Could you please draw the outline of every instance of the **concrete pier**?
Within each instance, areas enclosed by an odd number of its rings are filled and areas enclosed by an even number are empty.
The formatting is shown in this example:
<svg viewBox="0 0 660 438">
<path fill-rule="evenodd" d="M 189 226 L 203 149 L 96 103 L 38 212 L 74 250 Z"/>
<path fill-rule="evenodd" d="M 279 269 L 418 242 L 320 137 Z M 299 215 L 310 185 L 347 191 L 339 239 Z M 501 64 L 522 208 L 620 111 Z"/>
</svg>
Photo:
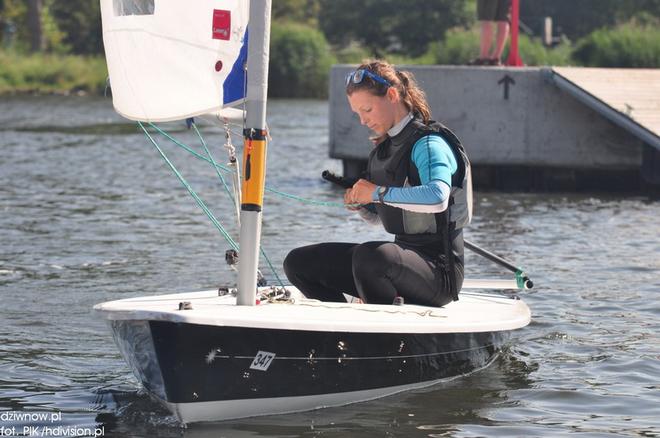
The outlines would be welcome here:
<svg viewBox="0 0 660 438">
<path fill-rule="evenodd" d="M 660 139 L 654 129 L 632 129 L 588 105 L 552 80 L 550 68 L 526 68 L 450 66 L 401 66 L 413 72 L 426 93 L 434 118 L 449 126 L 463 141 L 473 165 L 474 184 L 478 188 L 494 188 L 516 190 L 636 190 L 660 184 Z M 332 68 L 330 84 L 330 156 L 343 160 L 345 175 L 356 176 L 364 165 L 371 147 L 368 129 L 360 125 L 359 120 L 350 110 L 344 92 L 346 74 L 355 66 L 337 65 Z M 625 113 L 613 108 L 614 114 L 620 113 L 625 120 Z"/>
</svg>

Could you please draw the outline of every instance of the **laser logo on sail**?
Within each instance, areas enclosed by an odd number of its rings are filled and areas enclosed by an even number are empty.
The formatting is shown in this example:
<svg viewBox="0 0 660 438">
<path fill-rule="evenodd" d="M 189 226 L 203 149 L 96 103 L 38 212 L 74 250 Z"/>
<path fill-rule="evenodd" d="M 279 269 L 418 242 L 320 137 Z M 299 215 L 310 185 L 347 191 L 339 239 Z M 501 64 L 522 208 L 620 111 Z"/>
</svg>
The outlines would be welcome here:
<svg viewBox="0 0 660 438">
<path fill-rule="evenodd" d="M 215 9 L 213 12 L 213 21 L 212 25 L 213 35 L 213 39 L 228 40 L 230 39 L 231 27 L 231 11 L 225 10 L 221 10 Z"/>
</svg>

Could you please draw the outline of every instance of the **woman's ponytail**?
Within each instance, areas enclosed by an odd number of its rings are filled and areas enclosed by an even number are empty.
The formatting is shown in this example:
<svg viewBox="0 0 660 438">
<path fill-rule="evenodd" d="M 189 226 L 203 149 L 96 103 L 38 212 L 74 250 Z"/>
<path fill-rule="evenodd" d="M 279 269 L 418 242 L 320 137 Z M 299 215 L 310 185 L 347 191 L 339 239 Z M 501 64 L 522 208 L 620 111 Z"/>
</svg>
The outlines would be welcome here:
<svg viewBox="0 0 660 438">
<path fill-rule="evenodd" d="M 427 101 L 425 92 L 418 86 L 412 73 L 405 71 L 397 71 L 397 76 L 400 80 L 402 91 L 402 98 L 408 109 L 417 114 L 422 119 L 425 124 L 428 124 L 431 119 L 431 114 L 430 107 Z"/>
</svg>

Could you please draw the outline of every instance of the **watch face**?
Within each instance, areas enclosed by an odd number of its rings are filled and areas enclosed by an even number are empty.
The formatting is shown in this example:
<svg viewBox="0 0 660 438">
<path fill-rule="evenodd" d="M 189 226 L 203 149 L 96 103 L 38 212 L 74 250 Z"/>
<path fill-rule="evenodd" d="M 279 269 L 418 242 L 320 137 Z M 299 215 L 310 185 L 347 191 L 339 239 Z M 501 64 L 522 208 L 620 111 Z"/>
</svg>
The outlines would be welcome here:
<svg viewBox="0 0 660 438">
<path fill-rule="evenodd" d="M 381 186 L 380 188 L 379 186 L 378 192 L 379 194 L 384 195 L 386 192 L 387 188 L 383 186 Z"/>
</svg>

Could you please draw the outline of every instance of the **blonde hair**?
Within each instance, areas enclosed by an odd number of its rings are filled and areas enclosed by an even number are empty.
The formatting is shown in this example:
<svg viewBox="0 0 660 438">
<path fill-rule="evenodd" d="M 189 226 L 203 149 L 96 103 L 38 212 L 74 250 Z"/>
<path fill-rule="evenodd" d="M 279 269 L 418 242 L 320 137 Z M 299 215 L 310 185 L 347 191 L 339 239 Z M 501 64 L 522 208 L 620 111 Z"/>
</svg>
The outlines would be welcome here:
<svg viewBox="0 0 660 438">
<path fill-rule="evenodd" d="M 418 86 L 413 74 L 407 71 L 400 71 L 395 69 L 394 66 L 383 60 L 365 60 L 356 70 L 364 69 L 385 79 L 398 91 L 404 104 L 408 110 L 422 119 L 425 124 L 428 124 L 431 119 L 431 112 L 427 101 L 425 92 Z M 350 80 L 346 87 L 346 92 L 348 96 L 354 92 L 360 90 L 365 90 L 376 96 L 385 96 L 389 86 L 375 80 L 367 75 L 364 75 L 362 81 L 357 84 Z"/>
</svg>

